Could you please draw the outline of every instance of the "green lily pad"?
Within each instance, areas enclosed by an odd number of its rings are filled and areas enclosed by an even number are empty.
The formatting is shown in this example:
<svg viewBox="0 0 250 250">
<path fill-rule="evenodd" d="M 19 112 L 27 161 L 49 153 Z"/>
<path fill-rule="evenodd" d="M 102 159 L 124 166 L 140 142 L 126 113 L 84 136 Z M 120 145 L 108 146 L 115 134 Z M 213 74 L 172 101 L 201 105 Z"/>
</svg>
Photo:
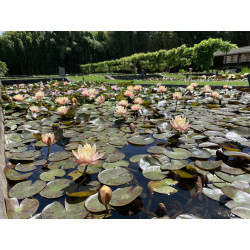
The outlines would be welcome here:
<svg viewBox="0 0 250 250">
<path fill-rule="evenodd" d="M 40 179 L 47 182 L 48 181 L 56 180 L 55 179 L 55 177 L 63 177 L 66 173 L 66 171 L 61 169 L 52 169 L 54 170 L 50 170 L 46 172 L 45 172 L 40 175 Z"/>
<path fill-rule="evenodd" d="M 34 173 L 20 173 L 17 171 L 11 168 L 7 167 L 5 167 L 4 172 L 7 179 L 14 181 L 18 181 L 26 179 L 32 175 Z"/>
<path fill-rule="evenodd" d="M 193 155 L 191 156 L 197 158 L 202 159 L 208 159 L 212 156 L 210 152 L 204 149 L 196 148 L 192 148 L 194 149 L 190 149 L 190 150 Z"/>
<path fill-rule="evenodd" d="M 73 156 L 72 152 L 66 151 L 61 151 L 59 152 L 51 153 L 49 156 L 48 160 L 53 162 L 56 161 L 61 161 L 67 159 L 72 156 Z"/>
<path fill-rule="evenodd" d="M 175 171 L 176 175 L 177 173 L 179 177 L 185 179 L 194 178 L 198 175 L 194 173 L 190 173 L 186 171 L 182 170 L 173 170 L 174 173 Z"/>
<path fill-rule="evenodd" d="M 194 214 L 181 214 L 177 216 L 176 219 L 203 219 L 201 217 L 193 215 Z"/>
<path fill-rule="evenodd" d="M 219 168 L 223 162 L 221 160 L 219 161 L 197 161 L 199 160 L 195 161 L 195 165 L 199 168 L 203 170 L 209 171 L 214 170 Z"/>
<path fill-rule="evenodd" d="M 166 179 L 159 181 L 150 181 L 148 184 L 148 188 L 149 188 L 158 193 L 166 194 L 169 195 L 178 192 L 178 190 L 170 186 L 173 185 L 174 185 L 178 183 L 178 181 L 175 181 L 169 178 L 170 179 Z"/>
<path fill-rule="evenodd" d="M 119 188 L 112 192 L 112 197 L 109 204 L 116 207 L 123 206 L 130 204 L 133 201 L 141 194 L 143 189 L 141 186 L 137 186 L 133 188 L 133 186 L 127 186 L 129 187 Z"/>
<path fill-rule="evenodd" d="M 164 173 L 161 170 L 160 166 L 150 166 L 145 169 L 144 169 L 142 173 L 144 177 L 148 178 L 146 179 L 155 180 L 161 180 L 165 178 L 166 177 Z"/>
<path fill-rule="evenodd" d="M 102 171 L 103 169 L 96 164 L 97 165 L 94 165 L 88 166 L 86 173 L 91 174 L 96 174 Z M 78 171 L 82 173 L 86 172 L 85 171 L 86 166 L 79 165 L 78 167 Z"/>
<path fill-rule="evenodd" d="M 172 159 L 180 160 L 190 158 L 188 157 L 192 157 L 192 153 L 187 150 L 180 148 L 173 148 L 172 147 L 173 151 L 170 151 L 168 150 L 164 152 L 165 155 Z"/>
<path fill-rule="evenodd" d="M 165 150 L 166 152 L 166 148 L 165 148 L 158 146 L 153 146 L 149 148 L 148 147 L 147 151 L 152 154 L 163 154 L 164 152 Z"/>
<path fill-rule="evenodd" d="M 24 164 L 18 163 L 15 167 L 15 169 L 21 172 L 27 172 L 37 169 L 37 168 L 34 163 Z"/>
<path fill-rule="evenodd" d="M 57 179 L 48 183 L 46 186 L 40 193 L 41 196 L 49 199 L 58 198 L 64 195 L 64 191 L 61 189 L 67 188 L 65 187 L 69 186 L 72 181 L 68 179 Z"/>
<path fill-rule="evenodd" d="M 106 185 L 115 186 L 122 185 L 129 182 L 133 179 L 133 176 L 127 169 L 119 167 L 115 167 L 117 168 L 113 168 L 105 170 L 99 173 L 97 177 L 100 182 Z"/>
<path fill-rule="evenodd" d="M 36 158 L 41 155 L 41 152 L 36 150 L 30 150 L 28 151 L 27 151 L 19 153 L 13 153 L 11 159 L 14 160 L 27 160 Z"/>
<path fill-rule="evenodd" d="M 31 182 L 33 181 L 26 181 L 18 183 L 14 186 L 13 186 L 9 192 L 9 196 L 12 198 L 14 197 L 18 199 L 23 199 L 29 197 L 31 197 L 36 194 L 43 190 L 46 185 L 46 182 L 38 180 L 33 183 Z"/>
<path fill-rule="evenodd" d="M 245 153 L 241 152 L 229 151 L 224 151 L 223 154 L 230 157 L 239 157 L 245 159 L 250 160 L 250 154 Z"/>
<path fill-rule="evenodd" d="M 133 163 L 139 162 L 141 158 L 146 157 L 144 156 L 149 156 L 151 155 L 143 154 L 138 154 L 140 155 L 135 155 L 130 158 L 130 161 Z"/>
<path fill-rule="evenodd" d="M 106 207 L 102 204 L 100 202 L 98 198 L 98 193 L 97 193 L 95 194 L 94 194 L 87 198 L 85 202 L 85 207 L 91 212 L 101 212 L 106 211 Z M 108 207 L 109 208 L 110 208 L 109 204 Z"/>
<path fill-rule="evenodd" d="M 106 169 L 118 167 L 127 167 L 129 166 L 129 162 L 124 160 L 121 160 L 116 162 L 110 163 L 106 162 L 103 164 L 103 168 Z"/>
<path fill-rule="evenodd" d="M 213 189 L 203 187 L 202 192 L 205 195 L 209 198 L 214 199 L 212 200 L 220 201 L 220 199 L 223 194 L 224 193 L 220 190 L 222 189 L 217 188 Z"/>
<path fill-rule="evenodd" d="M 83 219 L 87 216 L 88 212 L 85 207 L 85 205 L 84 207 L 85 201 L 83 201 L 73 204 L 67 202 L 67 199 L 65 199 L 65 209 L 64 207 L 60 202 L 56 201 L 46 206 L 43 210 L 41 214 L 42 219 Z"/>
<path fill-rule="evenodd" d="M 39 206 L 39 201 L 36 199 L 27 199 L 27 198 L 22 201 L 20 205 L 19 204 L 18 200 L 15 198 L 8 198 L 10 199 L 5 199 L 6 205 L 7 214 L 9 219 L 26 219 L 30 217 L 35 214 Z"/>
<path fill-rule="evenodd" d="M 148 145 L 154 142 L 154 139 L 149 137 L 139 136 L 140 135 L 136 136 L 135 136 L 131 138 L 127 139 L 129 143 L 135 145 L 139 146 L 143 146 Z"/>
<path fill-rule="evenodd" d="M 142 158 L 141 158 L 139 162 L 139 167 L 143 170 L 144 170 L 151 166 L 161 166 L 161 163 L 156 157 L 146 156 Z"/>
<path fill-rule="evenodd" d="M 237 208 L 233 208 L 231 211 L 232 213 L 244 219 L 250 219 L 250 208 L 240 207 L 235 207 Z"/>
<path fill-rule="evenodd" d="M 245 181 L 250 182 L 250 174 L 236 175 L 230 175 L 222 172 L 216 171 L 215 170 L 215 174 L 221 179 L 227 182 L 241 181 Z"/>
<path fill-rule="evenodd" d="M 241 170 L 243 169 L 231 167 L 224 163 L 222 163 L 220 171 L 228 174 L 235 175 L 241 175 L 245 173 L 245 171 Z"/>
<path fill-rule="evenodd" d="M 182 160 L 171 160 L 171 162 L 168 162 L 161 165 L 161 170 L 177 170 L 181 169 L 186 166 L 188 162 L 184 160 L 180 161 Z"/>
<path fill-rule="evenodd" d="M 81 185 L 77 183 L 73 183 L 68 186 L 65 190 L 66 194 L 71 197 L 87 197 L 97 192 L 100 187 L 100 182 L 98 181 L 93 181 L 85 185 Z"/>
<path fill-rule="evenodd" d="M 153 134 L 153 137 L 159 140 L 166 140 L 175 134 L 173 133 L 169 133 L 171 132 L 167 133 L 163 133 L 157 134 Z"/>
<path fill-rule="evenodd" d="M 105 160 L 110 163 L 116 162 L 120 160 L 123 160 L 125 158 L 125 154 L 123 152 L 116 150 L 116 151 L 109 155 L 107 159 Z"/>
<path fill-rule="evenodd" d="M 75 161 L 74 162 L 72 158 L 69 158 L 69 159 L 57 161 L 53 161 L 49 163 L 48 168 L 51 169 L 65 169 L 63 170 L 71 169 L 77 166 L 78 165 Z"/>
</svg>

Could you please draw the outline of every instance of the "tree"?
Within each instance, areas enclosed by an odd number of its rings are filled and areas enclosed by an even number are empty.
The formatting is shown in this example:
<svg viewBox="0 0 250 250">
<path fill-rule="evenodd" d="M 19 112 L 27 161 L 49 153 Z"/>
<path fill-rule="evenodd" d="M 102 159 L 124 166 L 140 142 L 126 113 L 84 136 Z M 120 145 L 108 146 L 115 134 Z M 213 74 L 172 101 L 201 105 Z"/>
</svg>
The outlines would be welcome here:
<svg viewBox="0 0 250 250">
<path fill-rule="evenodd" d="M 0 75 L 1 77 L 7 75 L 5 74 L 9 71 L 8 70 L 7 66 L 5 62 L 0 61 Z"/>
<path fill-rule="evenodd" d="M 211 66 L 213 66 L 213 63 L 214 53 L 219 50 L 223 52 L 227 52 L 232 49 L 234 48 L 238 48 L 236 44 L 232 44 L 228 41 L 224 41 L 220 38 L 215 39 L 209 38 L 211 39 L 201 41 L 199 44 L 195 44 L 192 51 L 192 59 L 191 59 L 196 65 L 197 66 L 204 70 L 208 71 Z"/>
</svg>

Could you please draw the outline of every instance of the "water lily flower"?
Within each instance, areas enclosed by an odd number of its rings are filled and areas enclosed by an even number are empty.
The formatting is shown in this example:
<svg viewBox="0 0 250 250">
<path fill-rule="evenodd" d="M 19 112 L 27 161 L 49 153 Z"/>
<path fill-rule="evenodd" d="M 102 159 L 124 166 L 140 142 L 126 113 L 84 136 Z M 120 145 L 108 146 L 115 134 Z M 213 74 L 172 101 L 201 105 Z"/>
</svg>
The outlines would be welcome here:
<svg viewBox="0 0 250 250">
<path fill-rule="evenodd" d="M 102 96 L 97 97 L 96 102 L 97 100 L 97 104 L 101 104 L 101 103 L 105 102 L 105 96 L 101 95 Z"/>
<path fill-rule="evenodd" d="M 53 85 L 55 88 L 58 84 L 58 82 L 55 82 Z"/>
<path fill-rule="evenodd" d="M 202 78 L 200 79 L 204 79 L 204 81 L 207 77 L 208 76 L 204 75 L 200 77 Z"/>
<path fill-rule="evenodd" d="M 137 104 L 142 104 L 144 101 L 142 98 L 138 97 L 134 99 L 134 103 Z"/>
<path fill-rule="evenodd" d="M 23 101 L 24 100 L 24 96 L 23 96 L 19 94 L 17 95 L 16 95 L 12 98 L 15 99 L 17 101 Z"/>
<path fill-rule="evenodd" d="M 89 96 L 90 95 L 88 89 L 84 89 L 82 93 L 83 97 Z"/>
<path fill-rule="evenodd" d="M 30 108 L 29 108 L 32 112 L 36 113 L 40 112 L 40 110 L 38 106 L 30 106 Z"/>
<path fill-rule="evenodd" d="M 157 90 L 157 92 L 162 92 L 162 93 L 167 91 L 167 88 L 164 86 L 159 86 Z"/>
<path fill-rule="evenodd" d="M 226 89 L 228 88 L 228 85 L 224 85 L 223 88 Z"/>
<path fill-rule="evenodd" d="M 100 88 L 102 91 L 106 91 L 107 90 L 105 86 L 101 86 Z"/>
<path fill-rule="evenodd" d="M 191 86 L 194 88 L 198 87 L 198 83 L 191 83 L 190 87 Z"/>
<path fill-rule="evenodd" d="M 44 96 L 44 92 L 40 91 L 38 91 L 35 95 L 34 99 L 39 100 L 41 100 Z"/>
<path fill-rule="evenodd" d="M 64 105 L 69 103 L 69 98 L 67 97 L 59 97 L 55 99 L 55 102 L 61 105 Z"/>
<path fill-rule="evenodd" d="M 173 118 L 170 122 L 173 128 L 179 131 L 184 131 L 188 129 L 191 125 L 190 123 L 189 125 L 189 120 L 187 123 L 186 121 L 186 117 L 182 118 L 181 116 L 176 116 L 174 120 Z"/>
<path fill-rule="evenodd" d="M 15 84 L 12 86 L 16 88 L 17 86 L 17 84 Z"/>
<path fill-rule="evenodd" d="M 118 107 L 116 110 L 117 115 L 118 114 L 125 115 L 127 113 L 127 109 L 126 109 L 123 107 Z"/>
<path fill-rule="evenodd" d="M 176 99 L 181 99 L 182 97 L 182 93 L 180 92 L 177 92 L 173 93 L 173 98 Z"/>
<path fill-rule="evenodd" d="M 134 90 L 137 91 L 141 90 L 142 88 L 142 86 L 140 85 L 136 85 L 135 87 L 134 85 Z"/>
<path fill-rule="evenodd" d="M 217 91 L 213 91 L 211 94 L 212 97 L 214 98 L 218 98 L 219 97 L 219 93 Z"/>
<path fill-rule="evenodd" d="M 127 90 L 132 91 L 134 90 L 134 86 L 127 86 Z"/>
<path fill-rule="evenodd" d="M 73 159 L 74 161 L 83 166 L 90 165 L 94 165 L 98 163 L 99 161 L 97 160 L 101 158 L 105 155 L 103 154 L 99 154 L 97 150 L 96 151 L 96 147 L 95 143 L 92 147 L 90 144 L 86 143 L 84 146 L 80 145 L 78 145 L 78 150 L 76 151 L 72 150 L 72 152 L 76 158 L 77 159 Z"/>
<path fill-rule="evenodd" d="M 141 110 L 141 106 L 139 104 L 135 104 L 131 106 L 131 108 L 133 111 L 137 111 Z"/>
<path fill-rule="evenodd" d="M 21 88 L 26 86 L 24 85 L 26 84 L 19 84 L 19 88 L 20 86 Z"/>
<path fill-rule="evenodd" d="M 42 134 L 41 138 L 42 138 L 43 143 L 47 145 L 48 146 L 52 145 L 55 139 L 55 137 L 54 133 L 48 133 L 46 134 Z"/>
<path fill-rule="evenodd" d="M 188 91 L 192 91 L 194 88 L 194 87 L 190 85 L 186 87 L 187 92 Z"/>
<path fill-rule="evenodd" d="M 126 100 L 121 100 L 119 103 L 119 105 L 124 107 L 128 106 L 128 101 Z"/>
<path fill-rule="evenodd" d="M 95 95 L 95 96 L 99 94 L 99 91 L 96 89 L 89 89 L 89 95 Z"/>
<path fill-rule="evenodd" d="M 34 85 L 32 84 L 27 85 L 32 88 Z"/>
<path fill-rule="evenodd" d="M 118 87 L 116 86 L 111 86 L 111 89 L 117 91 L 118 89 Z"/>
<path fill-rule="evenodd" d="M 124 93 L 124 96 L 129 97 L 133 97 L 134 95 L 134 93 L 132 91 L 128 90 L 127 89 Z"/>
<path fill-rule="evenodd" d="M 7 91 L 8 94 L 12 94 L 13 92 L 14 91 L 9 91 L 11 90 Z"/>
<path fill-rule="evenodd" d="M 68 85 L 68 82 L 66 80 L 64 83 L 64 86 Z"/>
<path fill-rule="evenodd" d="M 162 84 L 160 83 L 158 83 L 156 85 L 158 89 Z"/>
<path fill-rule="evenodd" d="M 203 92 L 206 93 L 211 92 L 211 87 L 209 85 L 205 85 L 203 89 Z"/>
<path fill-rule="evenodd" d="M 103 185 L 103 187 L 99 190 L 98 197 L 99 200 L 101 204 L 105 205 L 108 212 L 107 206 L 109 203 L 112 197 L 112 192 L 111 188 L 105 185 Z"/>
<path fill-rule="evenodd" d="M 214 78 L 218 77 L 215 75 L 210 76 L 213 78 Z"/>
<path fill-rule="evenodd" d="M 57 109 L 57 113 L 61 115 L 65 115 L 68 111 L 70 109 L 65 106 L 62 106 Z"/>
</svg>

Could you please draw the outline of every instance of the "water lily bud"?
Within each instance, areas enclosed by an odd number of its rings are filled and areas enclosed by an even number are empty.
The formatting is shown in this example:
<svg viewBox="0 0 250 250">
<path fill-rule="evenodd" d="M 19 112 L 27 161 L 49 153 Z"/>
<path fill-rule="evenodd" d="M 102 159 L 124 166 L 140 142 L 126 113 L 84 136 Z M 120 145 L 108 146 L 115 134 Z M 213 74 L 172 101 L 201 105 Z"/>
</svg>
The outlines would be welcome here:
<svg viewBox="0 0 250 250">
<path fill-rule="evenodd" d="M 132 123 L 130 123 L 129 126 L 131 131 L 134 132 L 135 132 L 135 125 Z"/>
<path fill-rule="evenodd" d="M 166 215 L 167 212 L 166 207 L 163 203 L 159 203 L 156 210 L 156 213 L 158 217 L 162 217 Z"/>
<path fill-rule="evenodd" d="M 199 177 L 201 178 L 202 186 L 207 186 L 208 182 L 209 182 L 208 178 L 206 174 L 203 174 Z"/>
<path fill-rule="evenodd" d="M 112 192 L 111 188 L 105 185 L 99 190 L 98 197 L 98 198 L 100 202 L 101 203 L 106 206 L 108 204 L 109 204 L 110 201 L 112 197 Z"/>
<path fill-rule="evenodd" d="M 157 126 L 156 129 L 157 127 L 157 132 L 160 133 L 162 133 L 161 129 Z"/>
</svg>

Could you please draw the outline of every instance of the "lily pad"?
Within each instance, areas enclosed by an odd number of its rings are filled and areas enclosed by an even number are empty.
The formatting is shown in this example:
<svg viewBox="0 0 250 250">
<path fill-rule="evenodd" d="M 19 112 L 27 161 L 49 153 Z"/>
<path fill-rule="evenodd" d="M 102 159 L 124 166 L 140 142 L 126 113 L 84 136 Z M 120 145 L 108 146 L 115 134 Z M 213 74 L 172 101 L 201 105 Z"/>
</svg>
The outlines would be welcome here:
<svg viewBox="0 0 250 250">
<path fill-rule="evenodd" d="M 48 160 L 53 162 L 56 161 L 61 161 L 67 159 L 72 156 L 74 155 L 70 152 L 68 151 L 61 151 L 59 152 L 51 153 L 49 156 Z"/>
<path fill-rule="evenodd" d="M 220 171 L 228 174 L 235 175 L 241 175 L 245 173 L 245 171 L 243 171 L 243 170 L 239 168 L 231 167 L 224 163 L 222 163 Z"/>
<path fill-rule="evenodd" d="M 83 201 L 73 204 L 67 202 L 67 199 L 65 199 L 65 209 L 64 207 L 60 202 L 56 201 L 46 206 L 43 210 L 41 214 L 42 219 L 83 219 L 87 216 L 88 212 L 85 207 L 85 205 L 84 207 L 85 201 Z"/>
<path fill-rule="evenodd" d="M 106 211 L 106 207 L 102 204 L 100 202 L 98 198 L 98 193 L 97 193 L 95 194 L 94 194 L 87 198 L 85 202 L 85 207 L 91 212 L 101 212 Z M 109 204 L 108 207 L 109 208 L 110 208 Z"/>
<path fill-rule="evenodd" d="M 51 181 L 55 179 L 55 177 L 63 177 L 66 173 L 66 171 L 61 169 L 52 169 L 54 170 L 50 170 L 46 172 L 45 172 L 40 175 L 40 179 L 47 182 L 47 181 Z"/>
<path fill-rule="evenodd" d="M 10 198 L 5 200 L 7 213 L 9 219 L 26 219 L 30 217 L 35 214 L 39 206 L 39 201 L 36 199 L 27 199 L 27 198 L 22 201 L 20 205 L 17 199 L 18 198 Z"/>
<path fill-rule="evenodd" d="M 111 200 L 109 204 L 116 207 L 123 206 L 130 204 L 133 201 L 141 194 L 143 189 L 141 186 L 137 186 L 133 188 L 133 186 L 127 186 L 129 187 L 119 188 L 114 191 L 113 192 Z"/>
<path fill-rule="evenodd" d="M 241 152 L 229 151 L 224 151 L 223 154 L 230 157 L 239 157 L 245 159 L 250 160 L 250 154 L 245 153 Z"/>
<path fill-rule="evenodd" d="M 146 179 L 155 180 L 161 180 L 165 178 L 166 177 L 164 173 L 161 170 L 160 166 L 150 166 L 145 169 L 144 169 L 142 173 L 144 177 L 148 178 Z"/>
<path fill-rule="evenodd" d="M 34 163 L 24 164 L 18 163 L 15 167 L 15 169 L 21 172 L 27 172 L 37 169 L 37 168 Z"/>
<path fill-rule="evenodd" d="M 221 189 L 217 188 L 212 189 L 203 187 L 202 192 L 205 195 L 209 198 L 214 199 L 212 200 L 220 201 L 221 196 L 223 195 L 223 191 L 222 193 Z"/>
<path fill-rule="evenodd" d="M 233 208 L 231 211 L 232 213 L 244 219 L 250 219 L 250 208 L 240 207 L 235 207 L 237 208 Z"/>
<path fill-rule="evenodd" d="M 180 160 L 182 159 L 186 159 L 190 157 L 192 157 L 192 153 L 187 150 L 180 148 L 173 148 L 172 147 L 173 151 L 170 151 L 168 150 L 164 152 L 165 155 L 172 159 Z"/>
<path fill-rule="evenodd" d="M 201 159 L 208 159 L 212 156 L 210 152 L 204 149 L 196 148 L 192 148 L 194 149 L 190 149 L 191 153 L 192 153 L 192 157 L 198 158 Z"/>
<path fill-rule="evenodd" d="M 170 186 L 173 185 L 174 185 L 178 183 L 178 181 L 175 181 L 171 179 L 163 179 L 165 180 L 157 181 L 150 181 L 148 184 L 148 188 L 149 188 L 158 193 L 166 194 L 169 195 L 178 192 L 178 190 Z"/>
<path fill-rule="evenodd" d="M 64 192 L 63 189 L 70 185 L 70 184 L 72 181 L 68 179 L 57 179 L 48 183 L 46 186 L 40 193 L 41 196 L 49 199 L 58 198 L 62 196 L 63 196 Z"/>
<path fill-rule="evenodd" d="M 195 165 L 199 168 L 203 170 L 209 171 L 214 170 L 219 168 L 223 162 L 221 160 L 219 161 L 197 161 L 199 160 L 195 161 Z"/>
<path fill-rule="evenodd" d="M 97 177 L 100 182 L 106 185 L 115 186 L 122 185 L 129 182 L 133 179 L 133 176 L 127 169 L 119 167 L 115 167 L 117 168 L 113 168 L 105 170 L 99 173 Z"/>
<path fill-rule="evenodd" d="M 124 160 L 121 160 L 116 162 L 110 163 L 106 162 L 103 164 L 103 168 L 106 169 L 118 167 L 127 167 L 129 166 L 129 162 Z"/>
<path fill-rule="evenodd" d="M 7 167 L 5 167 L 4 171 L 6 178 L 13 181 L 17 181 L 24 180 L 31 176 L 34 173 L 20 173 L 17 171 L 11 168 Z"/>
<path fill-rule="evenodd" d="M 141 158 L 139 162 L 139 167 L 143 170 L 144 170 L 151 166 L 160 166 L 161 164 L 161 163 L 156 157 L 146 156 L 142 158 Z"/>
<path fill-rule="evenodd" d="M 77 166 L 77 163 L 71 158 L 69 158 L 69 159 L 57 161 L 53 161 L 49 163 L 48 168 L 51 169 L 65 169 L 63 170 L 71 169 Z"/>
<path fill-rule="evenodd" d="M 187 165 L 187 161 L 175 160 L 170 160 L 172 161 L 161 165 L 161 169 L 164 170 L 177 170 L 181 169 Z"/>
<path fill-rule="evenodd" d="M 154 142 L 154 139 L 149 137 L 139 136 L 140 135 L 132 137 L 128 139 L 127 139 L 129 143 L 135 145 L 139 146 L 143 146 L 148 145 Z"/>
<path fill-rule="evenodd" d="M 71 197 L 87 197 L 97 192 L 100 187 L 100 182 L 98 181 L 93 181 L 85 185 L 81 185 L 77 183 L 73 183 L 65 189 L 66 194 Z"/>
<path fill-rule="evenodd" d="M 152 154 L 162 154 L 167 150 L 163 147 L 157 146 L 153 146 L 149 148 L 148 147 L 147 151 Z"/>
<path fill-rule="evenodd" d="M 31 197 L 36 194 L 43 190 L 46 185 L 46 182 L 38 180 L 33 183 L 31 182 L 33 181 L 26 181 L 18 183 L 14 186 L 13 186 L 9 192 L 9 196 L 12 198 L 14 197 L 18 199 L 23 199 L 29 197 Z"/>
<path fill-rule="evenodd" d="M 141 158 L 145 157 L 146 156 L 150 156 L 146 154 L 138 154 L 140 155 L 135 155 L 130 158 L 130 161 L 133 163 L 139 162 Z"/>
</svg>

